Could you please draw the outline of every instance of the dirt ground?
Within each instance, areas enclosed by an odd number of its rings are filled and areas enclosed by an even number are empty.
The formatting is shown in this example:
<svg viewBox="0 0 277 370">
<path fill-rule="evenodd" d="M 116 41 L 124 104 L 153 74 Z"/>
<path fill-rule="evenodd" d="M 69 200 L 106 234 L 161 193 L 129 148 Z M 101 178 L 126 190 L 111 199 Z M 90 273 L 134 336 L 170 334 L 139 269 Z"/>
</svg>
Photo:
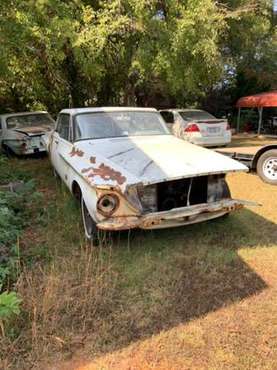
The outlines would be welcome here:
<svg viewBox="0 0 277 370">
<path fill-rule="evenodd" d="M 247 146 L 245 147 L 254 146 L 260 146 L 267 145 L 273 143 L 277 144 L 277 136 L 268 136 L 260 135 L 258 136 L 253 134 L 241 133 L 243 134 L 233 135 L 232 137 L 232 141 L 228 146 L 228 147 Z"/>
</svg>

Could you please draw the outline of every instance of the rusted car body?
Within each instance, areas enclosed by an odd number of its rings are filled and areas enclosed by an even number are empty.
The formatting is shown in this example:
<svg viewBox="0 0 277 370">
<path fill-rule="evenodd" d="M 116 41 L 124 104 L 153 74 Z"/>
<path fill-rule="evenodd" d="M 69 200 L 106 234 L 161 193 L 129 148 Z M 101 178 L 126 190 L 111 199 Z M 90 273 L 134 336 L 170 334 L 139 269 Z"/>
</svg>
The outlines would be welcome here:
<svg viewBox="0 0 277 370">
<path fill-rule="evenodd" d="M 51 131 L 54 126 L 54 121 L 48 113 L 44 111 L 39 111 L 35 112 L 29 112 L 15 113 L 0 115 L 0 148 L 9 155 L 10 154 L 23 155 L 27 155 L 40 152 L 45 152 L 46 150 L 45 144 L 42 137 L 45 133 Z"/>
<path fill-rule="evenodd" d="M 225 178 L 226 173 L 237 171 L 247 171 L 247 167 L 240 163 L 213 151 L 183 141 L 170 134 L 161 116 L 155 109 L 137 108 L 98 108 L 64 109 L 59 115 L 55 131 L 49 136 L 48 145 L 49 154 L 56 173 L 60 176 L 70 190 L 81 202 L 86 237 L 90 238 L 97 229 L 108 230 L 119 230 L 135 228 L 151 229 L 177 226 L 195 223 L 222 216 L 249 203 L 244 201 L 232 199 Z"/>
</svg>

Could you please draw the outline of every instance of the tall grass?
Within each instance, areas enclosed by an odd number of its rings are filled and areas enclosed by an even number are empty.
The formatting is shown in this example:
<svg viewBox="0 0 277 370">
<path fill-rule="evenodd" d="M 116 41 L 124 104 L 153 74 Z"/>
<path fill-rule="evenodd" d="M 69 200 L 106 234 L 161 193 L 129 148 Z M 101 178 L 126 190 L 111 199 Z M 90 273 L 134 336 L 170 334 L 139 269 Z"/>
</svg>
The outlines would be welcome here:
<svg viewBox="0 0 277 370">
<path fill-rule="evenodd" d="M 5 335 L 0 336 L 0 369 L 28 369 L 43 357 L 58 350 L 62 350 L 69 353 L 75 345 L 80 345 L 83 337 L 88 332 L 97 331 L 97 326 L 103 317 L 107 315 L 116 302 L 115 296 L 117 277 L 113 270 L 111 260 L 111 238 L 103 240 L 101 244 L 97 249 L 85 242 L 80 222 L 80 211 L 68 191 L 53 179 L 48 162 L 13 160 L 13 163 L 3 159 L 1 163 L 2 172 L 0 178 L 3 183 L 19 178 L 37 177 L 38 189 L 42 191 L 42 195 L 34 200 L 35 193 L 31 194 L 29 187 L 19 194 L 4 194 L 9 201 L 8 205 L 17 211 L 11 218 L 11 222 L 2 225 L 5 232 L 14 235 L 15 231 L 11 227 L 20 224 L 22 231 L 17 240 L 17 250 L 21 250 L 16 279 L 11 283 L 18 296 L 22 299 L 21 314 L 9 322 Z M 40 167 L 46 164 L 45 171 Z M 76 343 L 78 337 L 80 342 Z"/>
<path fill-rule="evenodd" d="M 3 365 L 22 369 L 30 366 L 47 354 L 61 348 L 68 350 L 76 345 L 76 337 L 81 342 L 86 333 L 95 330 L 102 316 L 107 316 L 115 303 L 115 297 L 117 281 L 117 277 L 113 270 L 108 251 L 97 250 L 86 244 L 80 248 L 78 253 L 70 256 L 57 258 L 49 266 L 37 265 L 34 269 L 24 268 L 18 280 L 16 287 L 19 296 L 24 297 L 21 317 L 12 323 L 18 332 L 8 337 L 2 338 L 0 344 L 2 349 Z M 20 356 L 16 356 L 21 351 L 25 351 Z M 106 254 L 105 259 L 102 253 Z"/>
</svg>

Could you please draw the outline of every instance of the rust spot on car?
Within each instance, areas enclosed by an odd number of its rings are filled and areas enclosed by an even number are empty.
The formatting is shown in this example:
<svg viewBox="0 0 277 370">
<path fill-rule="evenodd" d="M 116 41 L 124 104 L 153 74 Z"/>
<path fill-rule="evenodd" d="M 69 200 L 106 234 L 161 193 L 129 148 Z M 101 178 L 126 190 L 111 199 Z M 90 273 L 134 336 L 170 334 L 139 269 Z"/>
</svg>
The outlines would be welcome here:
<svg viewBox="0 0 277 370">
<path fill-rule="evenodd" d="M 70 153 L 69 153 L 71 157 L 76 156 L 81 157 L 85 154 L 84 153 L 82 150 L 78 149 L 73 146 L 73 147 Z"/>
<path fill-rule="evenodd" d="M 158 218 L 155 219 L 154 217 L 153 219 L 147 220 L 145 220 L 143 224 L 145 226 L 143 227 L 149 228 L 160 224 L 161 222 L 162 224 L 162 219 Z"/>
<path fill-rule="evenodd" d="M 97 224 L 97 227 L 102 230 L 121 230 L 132 229 L 137 227 L 139 223 L 139 219 L 137 217 L 129 216 L 123 216 L 125 217 L 110 218 L 109 222 L 101 222 Z"/>
<path fill-rule="evenodd" d="M 90 158 L 90 163 L 95 164 L 96 162 L 96 157 L 92 156 Z"/>
<path fill-rule="evenodd" d="M 82 170 L 82 173 L 88 173 L 87 177 L 92 178 L 96 177 L 94 176 L 99 176 L 104 180 L 110 180 L 115 181 L 120 185 L 121 185 L 126 181 L 126 177 L 122 175 L 119 171 L 117 171 L 103 163 L 97 168 L 92 167 L 85 169 Z"/>
</svg>

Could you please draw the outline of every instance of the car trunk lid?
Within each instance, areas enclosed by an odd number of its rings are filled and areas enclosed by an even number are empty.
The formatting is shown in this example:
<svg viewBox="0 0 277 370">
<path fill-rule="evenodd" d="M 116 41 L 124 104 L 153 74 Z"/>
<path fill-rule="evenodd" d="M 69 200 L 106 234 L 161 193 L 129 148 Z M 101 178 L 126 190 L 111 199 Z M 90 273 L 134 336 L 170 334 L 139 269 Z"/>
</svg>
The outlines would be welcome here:
<svg viewBox="0 0 277 370">
<path fill-rule="evenodd" d="M 227 128 L 227 123 L 225 120 L 215 119 L 207 119 L 203 120 L 194 120 L 194 121 L 198 126 L 203 136 L 223 136 Z"/>
</svg>

